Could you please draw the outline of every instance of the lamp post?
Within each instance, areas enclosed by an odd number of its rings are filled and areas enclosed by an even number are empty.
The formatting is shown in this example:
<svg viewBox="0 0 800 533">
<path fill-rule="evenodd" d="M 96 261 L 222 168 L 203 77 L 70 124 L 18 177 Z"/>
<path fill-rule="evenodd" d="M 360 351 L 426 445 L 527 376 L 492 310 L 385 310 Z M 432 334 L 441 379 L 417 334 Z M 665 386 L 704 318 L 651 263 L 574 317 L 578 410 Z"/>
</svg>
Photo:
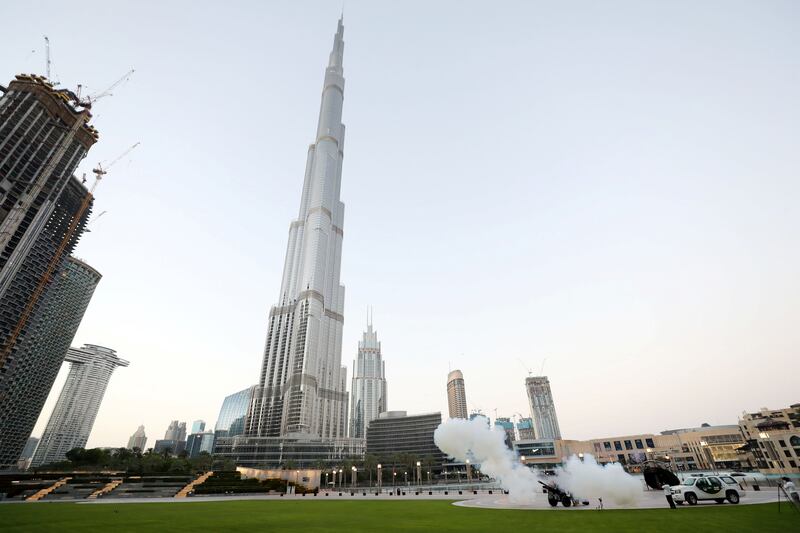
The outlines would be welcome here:
<svg viewBox="0 0 800 533">
<path fill-rule="evenodd" d="M 471 483 L 471 478 L 470 461 L 468 458 L 465 462 L 466 468 L 467 483 Z"/>
<path fill-rule="evenodd" d="M 355 488 L 356 484 L 356 478 L 357 468 L 354 466 L 351 467 L 352 473 L 352 487 Z"/>
<path fill-rule="evenodd" d="M 421 463 L 420 461 L 416 461 L 416 467 L 417 473 L 416 471 L 417 479 L 417 485 L 420 486 L 421 484 Z"/>
<path fill-rule="evenodd" d="M 340 489 L 341 489 L 343 482 L 343 477 L 344 479 L 343 472 L 343 471 L 340 467 L 339 472 L 339 485 Z"/>
<path fill-rule="evenodd" d="M 393 488 L 397 487 L 396 486 L 396 478 L 397 474 L 396 471 L 393 471 Z"/>
<path fill-rule="evenodd" d="M 406 486 L 408 486 L 407 473 L 407 471 L 404 471 L 404 482 Z"/>
<path fill-rule="evenodd" d="M 378 483 L 378 488 L 381 489 L 382 487 L 382 466 L 380 463 L 377 465 Z"/>
</svg>

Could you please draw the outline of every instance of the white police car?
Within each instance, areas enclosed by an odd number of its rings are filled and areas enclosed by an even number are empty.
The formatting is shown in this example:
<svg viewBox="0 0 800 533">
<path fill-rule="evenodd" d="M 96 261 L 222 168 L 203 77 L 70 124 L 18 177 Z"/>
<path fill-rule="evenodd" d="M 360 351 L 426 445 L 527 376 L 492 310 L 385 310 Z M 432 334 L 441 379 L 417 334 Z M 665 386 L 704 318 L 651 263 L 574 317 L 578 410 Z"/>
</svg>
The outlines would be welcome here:
<svg viewBox="0 0 800 533">
<path fill-rule="evenodd" d="M 712 500 L 718 503 L 722 503 L 726 500 L 733 504 L 738 504 L 742 495 L 742 491 L 737 481 L 728 475 L 705 475 L 701 476 L 694 476 L 686 478 L 681 484 L 671 487 L 674 501 L 679 504 L 686 502 L 690 505 L 696 505 L 699 501 L 708 500 Z"/>
</svg>

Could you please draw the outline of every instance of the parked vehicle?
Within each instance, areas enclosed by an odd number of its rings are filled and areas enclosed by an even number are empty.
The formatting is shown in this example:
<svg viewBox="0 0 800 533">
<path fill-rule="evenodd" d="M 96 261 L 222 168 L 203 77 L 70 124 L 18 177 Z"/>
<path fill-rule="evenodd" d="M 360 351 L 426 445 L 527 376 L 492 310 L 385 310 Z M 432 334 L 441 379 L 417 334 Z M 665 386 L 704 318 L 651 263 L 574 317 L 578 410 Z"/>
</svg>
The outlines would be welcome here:
<svg viewBox="0 0 800 533">
<path fill-rule="evenodd" d="M 743 492 L 734 478 L 728 475 L 700 475 L 687 477 L 680 485 L 671 487 L 674 501 L 678 504 L 687 503 L 695 506 L 699 501 L 712 500 L 719 504 L 724 503 L 725 499 L 732 504 L 738 504 Z"/>
</svg>

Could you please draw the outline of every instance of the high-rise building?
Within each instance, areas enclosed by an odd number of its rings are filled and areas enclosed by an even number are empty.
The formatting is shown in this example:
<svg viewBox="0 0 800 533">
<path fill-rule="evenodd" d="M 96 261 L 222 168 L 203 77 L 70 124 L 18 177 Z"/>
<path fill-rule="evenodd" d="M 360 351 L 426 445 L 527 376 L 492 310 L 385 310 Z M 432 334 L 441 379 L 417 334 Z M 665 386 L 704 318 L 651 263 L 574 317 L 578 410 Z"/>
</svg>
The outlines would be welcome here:
<svg viewBox="0 0 800 533">
<path fill-rule="evenodd" d="M 536 439 L 560 439 L 561 436 L 549 380 L 546 376 L 533 376 L 526 378 L 525 382 L 528 396 L 531 414 L 534 424 Z"/>
<path fill-rule="evenodd" d="M 345 435 L 347 414 L 346 368 L 341 366 L 341 351 L 344 302 L 344 287 L 339 283 L 343 232 L 344 205 L 340 200 L 340 194 L 345 128 L 341 121 L 344 89 L 343 64 L 343 24 L 340 18 L 322 88 L 320 113 L 315 141 L 308 149 L 304 182 L 298 217 L 290 226 L 282 282 L 277 304 L 271 308 L 261 374 L 247 420 L 246 435 L 254 437 L 281 437 L 294 434 L 331 438 Z"/>
<path fill-rule="evenodd" d="M 450 418 L 457 418 L 468 419 L 468 414 L 467 409 L 464 379 L 461 370 L 453 370 L 448 374 L 447 385 L 447 390 L 449 414 Z"/>
<path fill-rule="evenodd" d="M 0 425 L 3 429 L 0 439 L 0 454 L 7 454 L 6 461 L 18 450 L 32 431 L 39 416 L 101 276 L 95 269 L 80 260 L 69 257 L 41 299 L 38 311 L 30 320 L 26 336 L 17 343 L 14 357 L 9 366 L 9 375 L 0 378 L 0 395 L 4 395 L 4 400 L 0 401 Z M 83 187 L 75 181 L 68 189 Z"/>
<path fill-rule="evenodd" d="M 509 418 L 505 417 L 499 417 L 495 419 L 494 425 L 498 428 L 504 431 L 506 436 L 505 441 L 508 447 L 511 448 L 513 443 L 516 439 L 515 431 L 513 422 Z"/>
<path fill-rule="evenodd" d="M 531 418 L 520 418 L 516 426 L 518 435 L 520 440 L 532 440 L 536 438 L 533 426 L 533 422 Z"/>
<path fill-rule="evenodd" d="M 57 89 L 45 79 L 37 76 L 19 75 L 6 88 L 0 87 L 3 94 L 0 98 L 0 295 L 4 295 L 18 272 L 29 270 L 21 268 L 55 209 L 58 200 L 76 168 L 98 138 L 97 131 L 88 122 L 91 117 L 88 107 L 80 105 L 75 95 L 67 89 Z"/>
<path fill-rule="evenodd" d="M 173 420 L 169 425 L 165 433 L 164 440 L 185 441 L 186 439 L 186 422 L 180 422 L 177 420 Z"/>
<path fill-rule="evenodd" d="M 195 420 L 192 424 L 191 434 L 198 433 L 202 433 L 205 429 L 205 425 L 206 425 L 205 421 L 201 420 Z"/>
<path fill-rule="evenodd" d="M 387 385 L 385 377 L 385 366 L 381 353 L 381 346 L 370 320 L 359 344 L 357 358 L 354 362 L 351 395 L 350 436 L 354 438 L 365 438 L 367 425 L 381 413 L 387 411 Z"/>
<path fill-rule="evenodd" d="M 0 223 L 0 429 L 0 469 L 14 466 L 42 408 L 41 392 L 46 397 L 52 384 L 53 361 L 46 357 L 30 359 L 30 353 L 22 355 L 29 332 L 52 285 L 82 233 L 91 210 L 92 196 L 72 175 L 78 164 L 98 138 L 97 132 L 88 122 L 91 116 L 87 108 L 77 105 L 75 95 L 68 90 L 56 89 L 42 77 L 19 75 L 5 87 L 0 86 Z"/>
<path fill-rule="evenodd" d="M 232 437 L 244 434 L 245 421 L 254 390 L 256 386 L 251 387 L 230 395 L 225 398 L 221 407 L 215 427 L 215 433 L 216 437 Z"/>
<path fill-rule="evenodd" d="M 207 431 L 203 432 L 191 433 L 187 438 L 186 445 L 186 450 L 189 457 L 196 457 L 202 452 L 212 453 L 213 451 L 215 436 L 213 431 Z"/>
<path fill-rule="evenodd" d="M 129 362 L 118 357 L 114 350 L 100 346 L 87 344 L 80 348 L 70 348 L 65 359 L 71 363 L 69 374 L 45 429 L 32 463 L 35 466 L 63 460 L 67 451 L 74 448 L 85 447 L 112 373 L 118 366 L 127 367 Z"/>
<path fill-rule="evenodd" d="M 23 450 L 18 460 L 16 465 L 18 470 L 27 470 L 30 466 L 32 459 L 39 442 L 39 438 L 34 437 L 30 437 L 27 441 Z"/>
<path fill-rule="evenodd" d="M 145 433 L 145 429 L 143 425 L 140 425 L 136 431 L 130 437 L 126 448 L 132 450 L 138 448 L 141 452 L 146 450 L 147 437 Z"/>
</svg>

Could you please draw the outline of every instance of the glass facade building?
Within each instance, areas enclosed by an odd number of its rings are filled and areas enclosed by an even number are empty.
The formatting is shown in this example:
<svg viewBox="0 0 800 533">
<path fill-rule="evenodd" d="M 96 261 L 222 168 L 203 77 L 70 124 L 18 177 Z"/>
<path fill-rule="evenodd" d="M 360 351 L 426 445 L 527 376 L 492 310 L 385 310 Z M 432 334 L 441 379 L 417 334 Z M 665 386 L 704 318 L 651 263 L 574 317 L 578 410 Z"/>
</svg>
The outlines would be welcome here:
<svg viewBox="0 0 800 533">
<path fill-rule="evenodd" d="M 244 434 L 245 422 L 255 385 L 248 388 L 230 395 L 225 398 L 221 407 L 214 430 L 216 437 L 231 437 Z"/>
<path fill-rule="evenodd" d="M 434 431 L 442 422 L 442 417 L 440 412 L 408 416 L 405 411 L 391 411 L 382 414 L 376 419 L 371 422 L 367 428 L 366 443 L 366 453 L 375 456 L 383 463 L 390 464 L 397 455 L 408 454 L 420 459 L 432 459 L 431 463 L 439 467 L 444 461 L 444 455 L 434 441 Z"/>
</svg>

